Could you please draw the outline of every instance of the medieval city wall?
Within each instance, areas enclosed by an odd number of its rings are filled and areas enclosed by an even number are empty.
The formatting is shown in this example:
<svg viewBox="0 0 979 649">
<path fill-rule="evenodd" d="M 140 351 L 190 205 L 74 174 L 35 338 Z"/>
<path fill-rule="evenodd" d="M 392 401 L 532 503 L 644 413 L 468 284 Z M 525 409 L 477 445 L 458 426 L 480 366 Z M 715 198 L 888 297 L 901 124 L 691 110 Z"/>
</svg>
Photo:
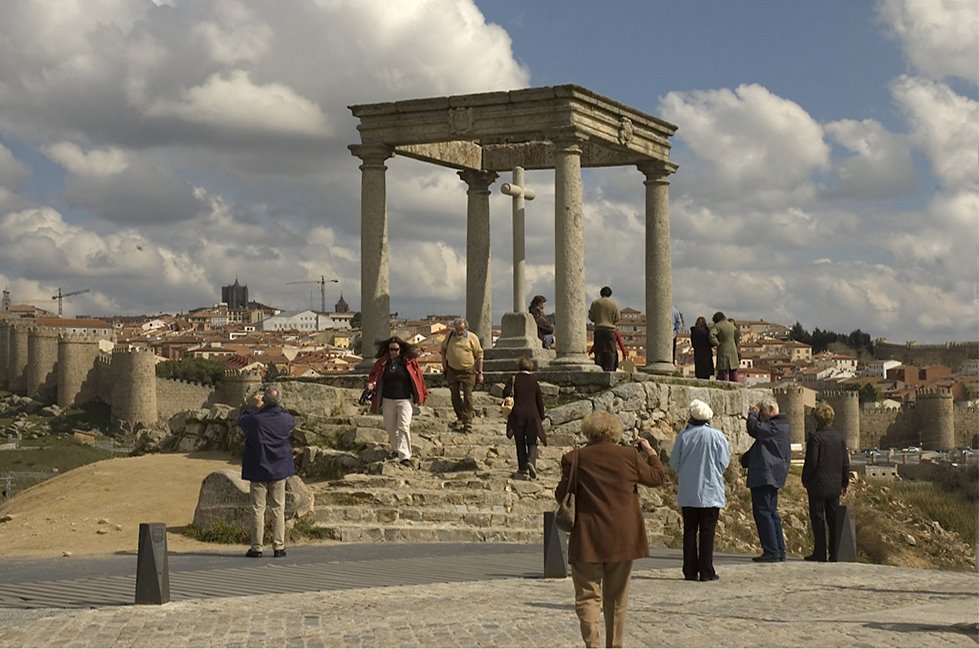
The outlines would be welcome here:
<svg viewBox="0 0 979 649">
<path fill-rule="evenodd" d="M 26 394 L 30 397 L 45 402 L 55 402 L 57 387 L 58 330 L 50 327 L 31 327 L 28 332 L 28 361 L 26 373 Z"/>
<path fill-rule="evenodd" d="M 10 325 L 8 321 L 4 320 L 0 320 L 0 387 L 6 387 L 8 380 L 9 351 L 10 337 Z"/>
<path fill-rule="evenodd" d="M 979 409 L 959 405 L 955 405 L 953 411 L 954 430 L 955 442 L 955 447 L 967 446 L 971 446 L 973 440 L 979 433 Z"/>
<path fill-rule="evenodd" d="M 26 394 L 27 384 L 28 349 L 28 326 L 25 324 L 12 322 L 9 329 L 8 366 L 7 382 L 9 391 L 19 394 Z"/>
<path fill-rule="evenodd" d="M 193 382 L 171 379 L 157 378 L 154 373 L 155 393 L 157 417 L 156 421 L 167 421 L 178 412 L 202 408 L 210 404 L 212 397 L 215 393 L 214 387 Z M 113 413 L 117 409 L 113 405 Z"/>
<path fill-rule="evenodd" d="M 956 372 L 963 361 L 979 357 L 979 342 L 951 342 L 943 344 L 929 345 L 919 345 L 912 343 L 902 344 L 878 342 L 874 344 L 873 353 L 874 357 L 881 360 L 893 359 L 909 365 L 923 366 L 936 364 L 946 366 Z"/>
<path fill-rule="evenodd" d="M 63 408 L 88 403 L 98 399 L 97 360 L 100 356 L 99 341 L 98 337 L 93 335 L 62 334 L 58 341 L 57 378 L 57 404 Z"/>
</svg>

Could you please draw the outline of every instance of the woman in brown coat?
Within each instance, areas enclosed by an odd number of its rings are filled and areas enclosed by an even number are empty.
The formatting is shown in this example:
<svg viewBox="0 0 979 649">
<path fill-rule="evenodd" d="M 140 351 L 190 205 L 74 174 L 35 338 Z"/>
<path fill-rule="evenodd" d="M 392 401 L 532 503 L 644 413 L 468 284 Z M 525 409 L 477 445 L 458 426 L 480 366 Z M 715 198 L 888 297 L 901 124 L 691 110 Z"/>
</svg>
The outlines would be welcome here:
<svg viewBox="0 0 979 649">
<path fill-rule="evenodd" d="M 575 604 L 583 639 L 588 647 L 599 646 L 601 613 L 605 615 L 606 647 L 621 647 L 633 559 L 649 556 L 648 541 L 639 501 L 637 485 L 658 486 L 665 482 L 664 468 L 657 454 L 645 439 L 640 439 L 635 448 L 618 444 L 622 434 L 622 423 L 614 414 L 595 410 L 582 421 L 582 432 L 589 441 L 585 447 L 570 452 L 562 458 L 562 477 L 554 496 L 560 503 L 568 491 L 574 454 L 578 455 L 575 479 L 576 507 L 575 522 L 570 534 L 569 557 L 575 589 Z M 647 455 L 644 462 L 637 449 Z"/>
<path fill-rule="evenodd" d="M 504 388 L 503 397 L 513 396 L 514 404 L 507 421 L 507 437 L 515 440 L 518 465 L 518 471 L 523 474 L 528 474 L 532 478 L 536 478 L 537 444 L 539 439 L 542 445 L 548 445 L 542 422 L 545 414 L 542 395 L 538 382 L 531 373 L 535 364 L 530 357 L 521 357 L 518 362 L 519 371 Z"/>
</svg>

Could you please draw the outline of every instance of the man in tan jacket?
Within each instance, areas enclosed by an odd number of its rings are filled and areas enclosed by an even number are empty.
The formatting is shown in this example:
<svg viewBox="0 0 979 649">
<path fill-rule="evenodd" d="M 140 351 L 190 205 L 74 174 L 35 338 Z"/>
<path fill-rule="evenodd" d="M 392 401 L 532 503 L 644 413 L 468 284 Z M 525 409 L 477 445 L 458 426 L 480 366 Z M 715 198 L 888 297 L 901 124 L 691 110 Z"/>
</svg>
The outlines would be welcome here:
<svg viewBox="0 0 979 649">
<path fill-rule="evenodd" d="M 596 299 L 590 306 L 588 314 L 589 319 L 594 325 L 593 350 L 596 365 L 600 366 L 606 371 L 616 371 L 618 366 L 618 353 L 616 347 L 616 325 L 620 318 L 620 313 L 617 304 L 611 297 L 612 291 L 611 287 L 605 286 L 600 291 L 600 298 Z"/>
<path fill-rule="evenodd" d="M 457 417 L 455 427 L 463 432 L 472 432 L 472 424 L 474 413 L 472 392 L 476 384 L 482 382 L 483 351 L 478 337 L 470 331 L 466 320 L 459 318 L 454 321 L 452 330 L 443 343 L 441 349 L 442 366 L 450 391 L 453 408 Z"/>
</svg>

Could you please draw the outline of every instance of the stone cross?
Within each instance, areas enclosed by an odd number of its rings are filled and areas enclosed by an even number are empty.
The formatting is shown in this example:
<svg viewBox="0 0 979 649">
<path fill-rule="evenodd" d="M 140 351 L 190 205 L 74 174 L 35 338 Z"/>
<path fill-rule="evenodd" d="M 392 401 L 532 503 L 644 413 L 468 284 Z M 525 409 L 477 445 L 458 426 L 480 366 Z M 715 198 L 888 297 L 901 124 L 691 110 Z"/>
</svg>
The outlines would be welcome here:
<svg viewBox="0 0 979 649">
<path fill-rule="evenodd" d="M 524 171 L 523 167 L 515 166 L 512 171 L 512 182 L 503 184 L 501 188 L 501 192 L 512 197 L 513 233 L 513 312 L 520 313 L 526 308 L 525 265 L 525 200 L 533 200 L 535 196 L 535 191 L 524 186 Z"/>
</svg>

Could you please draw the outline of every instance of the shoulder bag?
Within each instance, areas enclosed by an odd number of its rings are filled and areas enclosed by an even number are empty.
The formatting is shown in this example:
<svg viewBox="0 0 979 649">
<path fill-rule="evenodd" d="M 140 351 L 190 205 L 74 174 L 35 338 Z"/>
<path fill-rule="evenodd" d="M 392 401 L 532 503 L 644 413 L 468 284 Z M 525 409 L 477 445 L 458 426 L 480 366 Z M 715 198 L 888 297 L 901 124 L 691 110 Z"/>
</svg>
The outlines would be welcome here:
<svg viewBox="0 0 979 649">
<path fill-rule="evenodd" d="M 501 403 L 501 413 L 504 418 L 508 418 L 511 413 L 514 406 L 514 399 L 512 395 L 515 383 L 515 377 L 511 377 L 510 384 L 511 395 L 504 398 Z"/>
<path fill-rule="evenodd" d="M 571 467 L 569 477 L 568 490 L 558 507 L 555 516 L 556 525 L 561 531 L 570 532 L 574 525 L 575 517 L 577 477 L 578 453 L 577 448 L 572 454 Z"/>
</svg>

